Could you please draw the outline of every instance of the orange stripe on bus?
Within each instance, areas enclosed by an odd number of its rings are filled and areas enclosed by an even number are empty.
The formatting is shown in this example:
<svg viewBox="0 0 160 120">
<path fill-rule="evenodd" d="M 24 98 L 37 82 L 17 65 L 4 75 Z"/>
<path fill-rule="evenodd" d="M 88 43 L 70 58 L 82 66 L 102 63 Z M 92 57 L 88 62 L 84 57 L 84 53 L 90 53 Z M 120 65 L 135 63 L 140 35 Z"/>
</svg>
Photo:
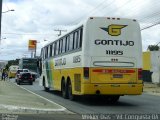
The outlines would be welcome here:
<svg viewBox="0 0 160 120">
<path fill-rule="evenodd" d="M 102 73 L 135 73 L 135 70 L 126 70 L 112 69 L 97 69 L 93 70 L 93 72 Z"/>
</svg>

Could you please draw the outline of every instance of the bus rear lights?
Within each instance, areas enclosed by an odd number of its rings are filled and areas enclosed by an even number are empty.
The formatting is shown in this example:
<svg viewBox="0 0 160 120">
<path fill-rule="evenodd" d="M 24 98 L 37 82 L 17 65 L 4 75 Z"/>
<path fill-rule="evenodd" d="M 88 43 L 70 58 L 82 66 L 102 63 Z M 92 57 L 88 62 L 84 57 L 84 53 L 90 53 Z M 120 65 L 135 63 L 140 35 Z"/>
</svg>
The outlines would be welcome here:
<svg viewBox="0 0 160 120">
<path fill-rule="evenodd" d="M 142 68 L 139 68 L 138 71 L 138 79 L 141 80 L 142 80 Z"/>
<path fill-rule="evenodd" d="M 32 76 L 30 76 L 30 79 L 32 79 Z"/>
</svg>

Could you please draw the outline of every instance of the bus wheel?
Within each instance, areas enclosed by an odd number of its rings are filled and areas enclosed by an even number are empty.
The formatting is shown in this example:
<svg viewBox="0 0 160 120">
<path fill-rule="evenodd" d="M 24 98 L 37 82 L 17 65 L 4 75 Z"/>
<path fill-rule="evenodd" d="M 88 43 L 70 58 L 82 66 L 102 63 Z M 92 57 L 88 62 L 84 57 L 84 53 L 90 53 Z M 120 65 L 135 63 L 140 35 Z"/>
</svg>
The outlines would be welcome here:
<svg viewBox="0 0 160 120">
<path fill-rule="evenodd" d="M 119 99 L 121 97 L 118 95 L 114 95 L 116 96 L 107 96 L 107 103 L 112 104 L 116 103 Z"/>
<path fill-rule="evenodd" d="M 46 86 L 45 80 L 43 78 L 43 86 L 45 91 L 48 92 L 49 92 L 49 88 L 47 87 Z"/>
<path fill-rule="evenodd" d="M 70 79 L 67 85 L 68 85 L 67 89 L 68 87 L 68 96 L 70 100 L 75 100 L 75 98 L 76 96 L 72 94 L 72 85 Z"/>
<path fill-rule="evenodd" d="M 49 92 L 50 89 L 46 87 L 44 87 L 44 90 L 47 92 Z"/>
<path fill-rule="evenodd" d="M 66 87 L 65 82 L 66 81 L 62 80 L 61 87 L 62 97 L 66 99 L 68 98 Z"/>
</svg>

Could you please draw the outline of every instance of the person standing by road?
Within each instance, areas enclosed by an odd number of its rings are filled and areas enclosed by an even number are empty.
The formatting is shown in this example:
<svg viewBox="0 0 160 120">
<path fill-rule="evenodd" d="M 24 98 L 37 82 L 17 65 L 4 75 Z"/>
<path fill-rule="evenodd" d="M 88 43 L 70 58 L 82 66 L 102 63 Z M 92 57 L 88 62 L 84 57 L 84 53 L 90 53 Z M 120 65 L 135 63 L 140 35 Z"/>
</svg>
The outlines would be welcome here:
<svg viewBox="0 0 160 120">
<path fill-rule="evenodd" d="M 6 81 L 5 80 L 5 69 L 2 69 L 2 80 Z"/>
</svg>

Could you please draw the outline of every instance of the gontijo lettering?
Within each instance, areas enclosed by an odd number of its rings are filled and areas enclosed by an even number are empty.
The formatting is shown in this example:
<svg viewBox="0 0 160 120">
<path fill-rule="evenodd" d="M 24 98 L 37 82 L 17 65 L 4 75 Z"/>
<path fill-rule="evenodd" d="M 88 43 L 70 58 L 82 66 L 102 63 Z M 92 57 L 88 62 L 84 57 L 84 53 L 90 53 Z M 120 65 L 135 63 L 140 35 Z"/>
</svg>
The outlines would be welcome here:
<svg viewBox="0 0 160 120">
<path fill-rule="evenodd" d="M 126 46 L 134 46 L 134 41 L 129 41 L 115 40 L 104 40 L 96 39 L 95 42 L 96 45 L 113 45 Z"/>
</svg>

